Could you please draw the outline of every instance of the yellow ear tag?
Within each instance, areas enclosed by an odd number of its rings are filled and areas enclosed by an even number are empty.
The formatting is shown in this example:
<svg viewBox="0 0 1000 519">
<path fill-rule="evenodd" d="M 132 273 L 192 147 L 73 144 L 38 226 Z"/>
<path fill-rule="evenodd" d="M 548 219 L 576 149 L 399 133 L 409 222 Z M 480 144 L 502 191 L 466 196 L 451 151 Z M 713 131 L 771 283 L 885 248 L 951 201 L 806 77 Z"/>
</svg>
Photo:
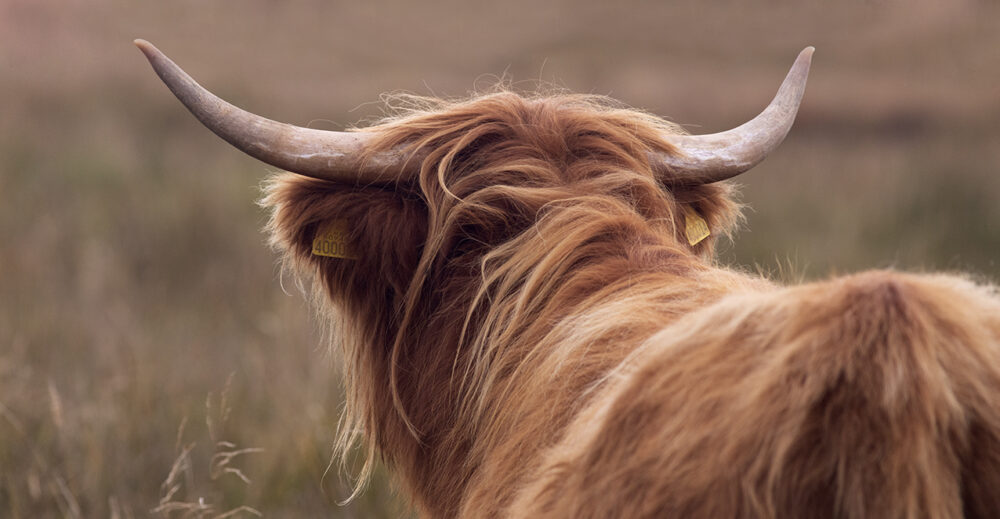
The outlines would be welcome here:
<svg viewBox="0 0 1000 519">
<path fill-rule="evenodd" d="M 706 221 L 692 208 L 685 205 L 683 209 L 685 216 L 686 225 L 685 230 L 687 239 L 690 245 L 693 246 L 705 239 L 710 235 L 710 231 Z"/>
<path fill-rule="evenodd" d="M 348 242 L 348 222 L 342 219 L 338 219 L 331 222 L 319 231 L 314 239 L 312 246 L 312 255 L 337 258 L 352 259 L 358 259 L 354 250 Z"/>
</svg>

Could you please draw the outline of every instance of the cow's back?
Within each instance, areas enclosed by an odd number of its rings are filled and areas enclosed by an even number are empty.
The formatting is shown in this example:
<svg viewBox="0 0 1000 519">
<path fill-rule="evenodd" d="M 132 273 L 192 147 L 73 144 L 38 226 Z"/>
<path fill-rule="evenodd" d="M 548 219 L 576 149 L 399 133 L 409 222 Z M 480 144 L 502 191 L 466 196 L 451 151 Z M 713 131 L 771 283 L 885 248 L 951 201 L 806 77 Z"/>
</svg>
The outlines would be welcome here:
<svg viewBox="0 0 1000 519">
<path fill-rule="evenodd" d="M 1000 509 L 1000 366 L 1000 301 L 995 290 L 955 277 L 873 272 L 765 293 L 735 295 L 679 321 L 652 337 L 617 375 L 619 381 L 576 419 L 562 443 L 548 453 L 544 466 L 510 509 L 510 516 L 595 517 L 934 517 L 989 516 Z"/>
</svg>

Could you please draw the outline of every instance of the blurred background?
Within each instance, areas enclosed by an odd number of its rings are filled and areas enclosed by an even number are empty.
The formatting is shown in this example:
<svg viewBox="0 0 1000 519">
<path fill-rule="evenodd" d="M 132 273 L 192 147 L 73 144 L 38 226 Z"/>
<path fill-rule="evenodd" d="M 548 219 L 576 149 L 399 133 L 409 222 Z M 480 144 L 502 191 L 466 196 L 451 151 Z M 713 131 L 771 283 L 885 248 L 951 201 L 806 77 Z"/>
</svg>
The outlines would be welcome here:
<svg viewBox="0 0 1000 519">
<path fill-rule="evenodd" d="M 147 38 L 222 98 L 265 116 L 314 128 L 339 129 L 381 115 L 380 93 L 400 91 L 459 97 L 505 78 L 524 91 L 543 84 L 610 96 L 684 124 L 694 133 L 716 132 L 740 124 L 766 106 L 798 51 L 810 44 L 817 48 L 805 101 L 791 135 L 772 157 L 741 179 L 747 226 L 721 253 L 720 262 L 789 282 L 870 268 L 964 271 L 995 282 L 1000 273 L 1000 3 L 974 0 L 830 2 L 647 1 L 359 2 L 244 0 L 149 2 L 114 0 L 0 0 L 0 516 L 9 518 L 189 516 L 392 517 L 403 513 L 382 474 L 361 497 L 342 507 L 352 482 L 327 465 L 342 401 L 335 359 L 323 349 L 320 328 L 291 279 L 282 280 L 260 230 L 266 215 L 254 204 L 268 167 L 233 150 L 197 123 L 157 79 L 131 40 Z"/>
</svg>

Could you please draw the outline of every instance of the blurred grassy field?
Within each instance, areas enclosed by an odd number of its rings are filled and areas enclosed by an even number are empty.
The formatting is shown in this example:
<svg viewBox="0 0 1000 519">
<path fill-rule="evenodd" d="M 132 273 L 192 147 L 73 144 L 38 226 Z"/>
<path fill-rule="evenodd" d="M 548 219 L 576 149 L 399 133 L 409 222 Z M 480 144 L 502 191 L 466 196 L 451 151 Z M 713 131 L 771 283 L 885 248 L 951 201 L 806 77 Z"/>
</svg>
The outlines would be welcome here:
<svg viewBox="0 0 1000 519">
<path fill-rule="evenodd" d="M 292 282 L 281 279 L 260 230 L 266 216 L 254 204 L 266 166 L 240 155 L 206 131 L 165 91 L 130 40 L 148 38 L 219 95 L 260 114 L 302 125 L 334 129 L 379 115 L 378 94 L 398 90 L 453 96 L 488 86 L 504 73 L 523 89 L 542 83 L 612 96 L 707 133 L 734 126 L 754 115 L 769 100 L 795 54 L 807 44 L 818 48 L 800 119 L 782 149 L 743 179 L 748 226 L 723 253 L 722 261 L 791 281 L 874 267 L 967 271 L 994 281 L 1000 278 L 1000 9 L 994 1 L 800 3 L 752 8 L 741 2 L 502 2 L 480 7 L 473 3 L 271 1 L 138 3 L 119 0 L 5 0 L 0 3 L 0 367 L 0 517 L 106 517 L 254 515 L 249 507 L 269 517 L 391 517 L 402 513 L 383 477 L 351 505 L 336 505 L 350 494 L 350 482 L 327 467 L 341 400 L 334 359 L 322 349 L 319 328 Z"/>
</svg>

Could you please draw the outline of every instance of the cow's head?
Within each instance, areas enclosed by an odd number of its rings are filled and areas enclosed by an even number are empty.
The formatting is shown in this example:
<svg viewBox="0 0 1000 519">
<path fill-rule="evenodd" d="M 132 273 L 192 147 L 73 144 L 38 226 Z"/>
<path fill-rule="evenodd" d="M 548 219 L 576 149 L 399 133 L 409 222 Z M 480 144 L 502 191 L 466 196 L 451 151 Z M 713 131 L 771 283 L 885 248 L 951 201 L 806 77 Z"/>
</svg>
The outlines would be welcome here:
<svg viewBox="0 0 1000 519">
<path fill-rule="evenodd" d="M 167 86 L 211 130 L 246 153 L 289 172 L 271 179 L 264 202 L 273 212 L 269 228 L 273 242 L 294 272 L 313 276 L 317 297 L 337 309 L 343 337 L 349 399 L 347 435 L 363 430 L 373 445 L 396 445 L 388 456 L 418 456 L 464 416 L 468 419 L 497 370 L 489 369 L 506 353 L 497 349 L 534 332 L 613 282 L 651 272 L 674 271 L 680 276 L 705 267 L 716 237 L 728 233 L 739 215 L 726 180 L 753 167 L 780 143 L 792 125 L 805 85 L 813 48 L 802 51 L 771 104 L 757 117 L 738 128 L 717 134 L 693 136 L 659 118 L 590 95 L 527 96 L 503 91 L 458 102 L 419 100 L 401 114 L 372 127 L 350 132 L 321 131 L 279 123 L 242 111 L 207 92 L 148 42 L 136 41 Z M 417 437 L 410 453 L 399 452 L 407 437 Z"/>
</svg>

